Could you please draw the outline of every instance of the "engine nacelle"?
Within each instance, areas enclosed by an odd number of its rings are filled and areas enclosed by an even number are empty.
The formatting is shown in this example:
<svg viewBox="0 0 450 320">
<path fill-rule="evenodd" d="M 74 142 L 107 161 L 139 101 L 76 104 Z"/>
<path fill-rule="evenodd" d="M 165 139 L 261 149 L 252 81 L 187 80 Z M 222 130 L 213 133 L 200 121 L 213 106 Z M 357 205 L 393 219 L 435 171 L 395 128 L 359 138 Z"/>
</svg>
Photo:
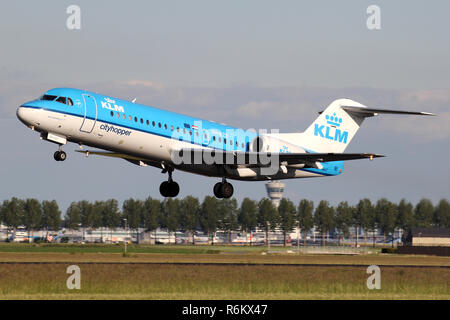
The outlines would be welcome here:
<svg viewBox="0 0 450 320">
<path fill-rule="evenodd" d="M 304 149 L 298 146 L 285 141 L 279 139 L 275 137 L 267 135 L 261 135 L 254 138 L 250 144 L 250 152 L 257 152 L 268 153 L 266 152 L 275 153 L 307 153 Z"/>
</svg>

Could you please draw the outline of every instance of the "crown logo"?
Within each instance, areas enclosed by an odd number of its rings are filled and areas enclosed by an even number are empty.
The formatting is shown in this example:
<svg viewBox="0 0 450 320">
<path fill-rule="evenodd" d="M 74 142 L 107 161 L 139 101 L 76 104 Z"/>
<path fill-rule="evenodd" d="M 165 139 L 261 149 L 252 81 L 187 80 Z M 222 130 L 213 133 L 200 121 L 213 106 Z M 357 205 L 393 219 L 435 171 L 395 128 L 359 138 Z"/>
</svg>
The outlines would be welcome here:
<svg viewBox="0 0 450 320">
<path fill-rule="evenodd" d="M 325 117 L 327 121 L 327 123 L 333 126 L 339 127 L 342 122 L 342 118 L 337 117 L 335 112 L 333 115 L 326 115 Z"/>
</svg>

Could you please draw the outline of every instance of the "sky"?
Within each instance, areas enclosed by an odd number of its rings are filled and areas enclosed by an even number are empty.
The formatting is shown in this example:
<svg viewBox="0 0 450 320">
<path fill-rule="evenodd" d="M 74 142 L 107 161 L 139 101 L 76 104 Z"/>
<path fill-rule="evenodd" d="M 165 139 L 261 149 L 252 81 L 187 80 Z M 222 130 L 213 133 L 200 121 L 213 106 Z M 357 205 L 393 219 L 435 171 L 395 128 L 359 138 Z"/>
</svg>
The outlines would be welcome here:
<svg viewBox="0 0 450 320">
<path fill-rule="evenodd" d="M 387 158 L 346 162 L 343 175 L 326 178 L 286 180 L 286 196 L 297 204 L 301 199 L 326 200 L 335 205 L 341 201 L 354 203 L 365 197 L 375 201 L 383 196 L 395 202 L 404 198 L 416 204 L 424 196 L 436 203 L 442 198 L 450 199 L 450 167 L 445 164 L 450 156 L 450 26 L 448 1 L 287 1 L 248 0 L 244 1 L 98 1 L 22 1 L 0 2 L 0 38 L 2 42 L 0 53 L 0 201 L 16 196 L 20 198 L 56 199 L 64 211 L 72 201 L 118 199 L 159 197 L 159 184 L 167 178 L 158 169 L 137 167 L 123 160 L 83 156 L 75 152 L 77 145 L 64 146 L 69 158 L 64 162 L 55 162 L 52 155 L 57 146 L 40 140 L 38 134 L 26 128 L 15 116 L 16 107 L 55 87 L 72 87 L 89 90 L 124 99 L 137 98 L 138 102 L 243 128 L 279 129 L 281 133 L 304 131 L 320 112 L 336 98 L 351 98 L 369 107 L 434 112 L 438 117 L 384 116 L 367 119 L 345 152 L 370 152 L 384 154 Z M 201 199 L 212 194 L 212 187 L 218 180 L 176 171 L 173 177 L 181 186 L 180 196 L 193 195 Z M 266 195 L 264 182 L 235 182 L 235 196 L 239 201 L 246 197 L 259 199 Z M 72 4 L 80 6 L 80 30 L 69 30 L 65 24 L 70 15 L 65 11 Z M 380 30 L 369 30 L 367 7 L 377 5 L 380 10 Z"/>
</svg>

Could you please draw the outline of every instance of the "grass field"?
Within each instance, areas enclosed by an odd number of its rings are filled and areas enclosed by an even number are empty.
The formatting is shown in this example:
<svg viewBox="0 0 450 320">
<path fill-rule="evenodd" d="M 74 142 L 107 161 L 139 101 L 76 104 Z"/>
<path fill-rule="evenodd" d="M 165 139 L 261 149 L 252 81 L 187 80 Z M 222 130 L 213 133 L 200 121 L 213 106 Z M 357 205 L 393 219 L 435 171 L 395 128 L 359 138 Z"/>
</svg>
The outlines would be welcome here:
<svg viewBox="0 0 450 320">
<path fill-rule="evenodd" d="M 131 246 L 127 256 L 121 255 L 122 248 L 117 246 L 90 245 L 86 246 L 56 245 L 2 244 L 0 248 L 0 262 L 15 262 L 11 264 L 0 264 L 0 299 L 450 299 L 450 269 L 435 266 L 450 266 L 450 257 L 414 256 L 374 254 L 350 256 L 333 255 L 261 254 L 265 248 L 203 246 L 199 247 L 183 246 Z M 381 265 L 381 290 L 368 290 L 366 286 L 367 277 L 366 267 L 372 264 Z M 65 270 L 70 264 L 78 264 L 81 270 L 81 290 L 70 290 L 65 286 L 68 275 Z M 23 262 L 46 262 L 47 264 L 27 264 Z M 342 264 L 342 266 L 331 266 L 327 264 Z M 420 268 L 407 266 L 425 266 Z"/>
</svg>

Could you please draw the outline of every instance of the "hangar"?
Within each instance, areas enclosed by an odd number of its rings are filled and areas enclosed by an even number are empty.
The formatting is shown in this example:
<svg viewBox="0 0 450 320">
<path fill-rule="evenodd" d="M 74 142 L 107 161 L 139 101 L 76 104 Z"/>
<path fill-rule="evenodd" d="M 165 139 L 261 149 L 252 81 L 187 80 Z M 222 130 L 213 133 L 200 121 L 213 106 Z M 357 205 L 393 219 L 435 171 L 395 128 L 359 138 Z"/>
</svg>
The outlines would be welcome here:
<svg viewBox="0 0 450 320">
<path fill-rule="evenodd" d="M 406 244 L 414 246 L 441 246 L 450 247 L 450 228 L 412 228 L 409 233 L 406 239 Z"/>
</svg>

